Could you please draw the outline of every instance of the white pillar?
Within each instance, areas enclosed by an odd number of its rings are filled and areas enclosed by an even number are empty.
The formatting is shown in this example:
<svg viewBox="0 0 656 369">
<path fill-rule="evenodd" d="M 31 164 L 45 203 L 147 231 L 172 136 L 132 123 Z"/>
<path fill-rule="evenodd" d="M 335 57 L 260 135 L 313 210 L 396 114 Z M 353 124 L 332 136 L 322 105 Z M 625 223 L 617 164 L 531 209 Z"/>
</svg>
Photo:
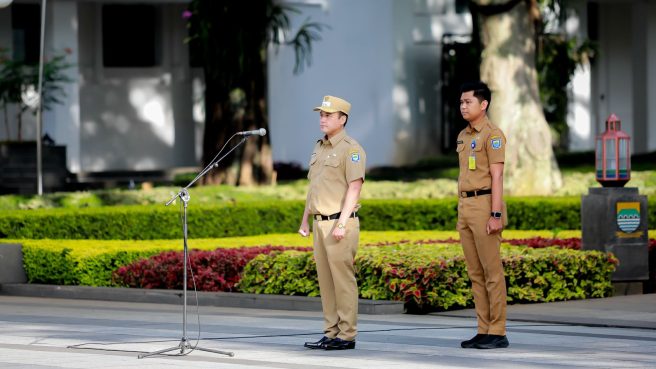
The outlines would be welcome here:
<svg viewBox="0 0 656 369">
<path fill-rule="evenodd" d="M 44 112 L 44 122 L 43 133 L 52 137 L 57 145 L 66 145 L 67 151 L 67 165 L 69 170 L 75 173 L 80 171 L 80 105 L 79 86 L 81 82 L 79 77 L 78 58 L 79 53 L 78 36 L 77 2 L 69 1 L 48 2 L 48 10 L 46 22 L 46 56 L 49 60 L 53 55 L 66 53 L 66 61 L 73 66 L 63 71 L 73 82 L 62 84 L 66 96 L 61 96 L 62 104 L 55 104 L 50 111 Z"/>
<path fill-rule="evenodd" d="M 592 82 L 590 64 L 585 64 L 577 68 L 573 76 L 568 93 L 569 102 L 568 103 L 567 122 L 569 129 L 569 150 L 574 151 L 581 151 L 594 150 L 595 127 L 595 123 L 593 119 L 591 93 Z M 565 23 L 566 31 L 569 37 L 575 37 L 581 40 L 588 38 L 587 31 L 588 17 L 586 9 L 587 5 L 587 1 L 576 0 L 568 3 L 567 19 Z"/>
</svg>

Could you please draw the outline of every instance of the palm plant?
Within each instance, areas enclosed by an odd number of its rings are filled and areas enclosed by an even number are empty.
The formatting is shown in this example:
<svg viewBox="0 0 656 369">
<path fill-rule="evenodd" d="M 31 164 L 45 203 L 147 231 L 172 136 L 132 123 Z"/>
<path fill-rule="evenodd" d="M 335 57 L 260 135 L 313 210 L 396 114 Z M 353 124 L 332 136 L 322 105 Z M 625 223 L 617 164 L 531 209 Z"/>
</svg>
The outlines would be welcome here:
<svg viewBox="0 0 656 369">
<path fill-rule="evenodd" d="M 24 96 L 28 90 L 35 90 L 38 83 L 38 65 L 29 65 L 22 61 L 9 58 L 6 49 L 0 49 L 0 102 L 4 115 L 5 127 L 7 139 L 11 138 L 8 110 L 8 104 L 15 104 L 18 108 L 16 113 L 17 129 L 17 140 L 22 142 L 22 114 L 31 107 L 26 102 Z M 66 61 L 66 54 L 71 52 L 67 50 L 64 54 L 58 54 L 44 62 L 43 69 L 42 110 L 50 110 L 56 104 L 62 104 L 66 95 L 62 84 L 72 82 L 71 78 L 63 72 L 73 65 Z M 32 112 L 36 115 L 36 108 Z"/>
<path fill-rule="evenodd" d="M 296 56 L 295 73 L 299 73 L 305 65 L 309 65 L 312 44 L 320 39 L 320 32 L 324 26 L 318 23 L 306 21 L 293 36 L 289 35 L 290 22 L 289 15 L 297 10 L 288 6 L 278 4 L 272 0 L 245 1 L 227 0 L 193 0 L 183 15 L 189 23 L 192 60 L 198 60 L 203 69 L 205 80 L 205 127 L 203 143 L 203 164 L 207 165 L 220 145 L 224 143 L 234 131 L 263 127 L 268 130 L 266 57 L 268 45 L 288 45 L 294 48 Z M 205 183 L 228 183 L 246 185 L 257 183 L 271 183 L 273 176 L 273 165 L 269 137 L 265 136 L 257 142 L 249 141 L 236 155 L 228 157 L 217 170 L 205 177 Z"/>
</svg>

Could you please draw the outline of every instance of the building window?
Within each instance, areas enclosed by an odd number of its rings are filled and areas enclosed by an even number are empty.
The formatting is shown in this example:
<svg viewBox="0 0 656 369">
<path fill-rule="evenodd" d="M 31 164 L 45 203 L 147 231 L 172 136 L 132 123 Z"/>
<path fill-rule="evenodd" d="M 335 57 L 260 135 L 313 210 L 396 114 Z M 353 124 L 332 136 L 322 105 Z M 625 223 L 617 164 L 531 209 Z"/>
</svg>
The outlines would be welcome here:
<svg viewBox="0 0 656 369">
<path fill-rule="evenodd" d="M 161 65 L 161 24 L 157 7 L 153 5 L 131 5 L 118 4 L 114 5 L 102 5 L 102 32 L 103 66 L 108 67 L 152 67 Z"/>
<path fill-rule="evenodd" d="M 34 65 L 38 64 L 39 58 L 40 36 L 40 4 L 14 4 L 11 6 L 12 18 L 12 30 L 13 52 L 13 59 L 17 61 L 21 61 L 27 64 Z"/>
<path fill-rule="evenodd" d="M 469 0 L 455 0 L 456 12 L 458 14 L 470 13 L 469 12 L 469 3 L 468 5 Z"/>
</svg>

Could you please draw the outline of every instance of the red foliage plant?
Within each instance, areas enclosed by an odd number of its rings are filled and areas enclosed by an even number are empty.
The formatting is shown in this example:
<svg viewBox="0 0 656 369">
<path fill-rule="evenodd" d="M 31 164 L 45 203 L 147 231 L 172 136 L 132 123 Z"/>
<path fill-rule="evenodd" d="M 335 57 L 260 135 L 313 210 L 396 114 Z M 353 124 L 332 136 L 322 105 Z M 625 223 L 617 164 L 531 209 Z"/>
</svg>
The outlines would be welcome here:
<svg viewBox="0 0 656 369">
<path fill-rule="evenodd" d="M 504 239 L 504 242 L 513 245 L 520 245 L 527 246 L 531 248 L 540 248 L 556 246 L 561 248 L 578 250 L 581 249 L 581 238 L 565 238 L 561 239 L 555 238 L 531 237 L 533 238 L 519 239 Z"/>
<path fill-rule="evenodd" d="M 189 254 L 187 288 L 193 288 L 192 274 L 189 270 L 193 271 L 197 289 L 203 291 L 235 291 L 235 284 L 240 280 L 242 271 L 247 263 L 258 255 L 278 251 L 290 250 L 311 251 L 309 247 L 296 247 L 274 246 L 268 246 L 229 248 L 220 248 L 210 251 L 191 250 Z M 167 251 L 146 259 L 139 260 L 116 270 L 113 275 L 113 279 L 117 284 L 135 288 L 162 289 L 182 289 L 183 269 L 183 252 L 177 251 Z"/>
</svg>

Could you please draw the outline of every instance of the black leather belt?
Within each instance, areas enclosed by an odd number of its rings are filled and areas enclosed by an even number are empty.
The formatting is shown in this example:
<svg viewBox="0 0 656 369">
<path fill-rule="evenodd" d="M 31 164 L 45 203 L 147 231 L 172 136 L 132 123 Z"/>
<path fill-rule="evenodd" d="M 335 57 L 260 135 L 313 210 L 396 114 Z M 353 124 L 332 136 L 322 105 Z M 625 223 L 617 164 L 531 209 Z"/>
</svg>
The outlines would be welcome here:
<svg viewBox="0 0 656 369">
<path fill-rule="evenodd" d="M 341 212 L 340 212 L 333 214 L 329 215 L 325 215 L 317 214 L 313 215 L 313 218 L 318 221 L 322 221 L 339 219 Z M 352 212 L 349 217 L 349 218 L 353 218 L 357 217 L 357 216 L 356 212 Z"/>
<path fill-rule="evenodd" d="M 484 190 L 467 191 L 463 191 L 460 193 L 461 197 L 465 198 L 468 197 L 484 195 L 488 195 L 492 193 L 492 190 L 490 189 L 482 189 Z"/>
</svg>

